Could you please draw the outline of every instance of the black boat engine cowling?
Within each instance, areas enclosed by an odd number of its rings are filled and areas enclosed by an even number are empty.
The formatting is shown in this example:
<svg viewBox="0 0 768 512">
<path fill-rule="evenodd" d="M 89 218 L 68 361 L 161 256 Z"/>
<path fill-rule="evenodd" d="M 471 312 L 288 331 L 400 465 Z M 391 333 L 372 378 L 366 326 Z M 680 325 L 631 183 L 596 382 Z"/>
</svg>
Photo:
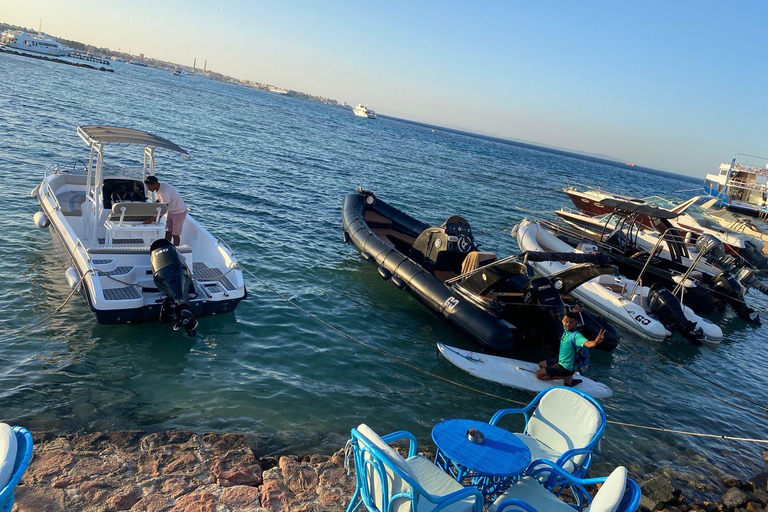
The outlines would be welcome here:
<svg viewBox="0 0 768 512">
<path fill-rule="evenodd" d="M 651 311 L 658 320 L 671 332 L 678 332 L 691 343 L 696 346 L 702 345 L 705 336 L 701 328 L 697 328 L 696 322 L 689 321 L 683 311 L 682 306 L 678 298 L 670 291 L 657 283 L 651 286 L 648 297 Z"/>
<path fill-rule="evenodd" d="M 711 288 L 714 293 L 720 298 L 729 304 L 736 313 L 739 318 L 753 324 L 761 325 L 758 313 L 746 304 L 744 294 L 745 289 L 738 279 L 728 272 L 721 272 L 713 277 Z"/>
<path fill-rule="evenodd" d="M 534 278 L 524 286 L 523 293 L 523 299 L 526 306 L 531 306 L 531 310 L 528 315 L 529 319 L 538 318 L 539 334 L 543 339 L 558 341 L 563 331 L 562 324 L 562 319 L 565 314 L 566 309 L 561 297 L 550 279 L 545 277 Z"/>
<path fill-rule="evenodd" d="M 193 282 L 191 274 L 182 256 L 169 240 L 159 239 L 152 243 L 150 247 L 150 261 L 153 272 L 153 277 L 155 284 L 160 291 L 166 295 L 161 314 L 161 319 L 170 319 L 175 320 L 174 330 L 184 328 L 188 335 L 194 336 L 198 323 L 189 307 L 189 294 L 193 287 Z"/>
</svg>

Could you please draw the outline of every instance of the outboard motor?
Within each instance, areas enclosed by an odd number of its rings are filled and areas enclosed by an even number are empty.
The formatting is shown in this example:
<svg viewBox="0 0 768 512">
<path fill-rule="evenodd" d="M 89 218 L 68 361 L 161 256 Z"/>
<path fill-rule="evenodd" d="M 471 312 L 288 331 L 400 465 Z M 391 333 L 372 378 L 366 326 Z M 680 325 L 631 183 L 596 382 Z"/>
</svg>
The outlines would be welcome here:
<svg viewBox="0 0 768 512">
<path fill-rule="evenodd" d="M 717 298 L 729 304 L 736 313 L 738 317 L 750 323 L 757 325 L 761 325 L 758 313 L 746 304 L 744 294 L 745 289 L 736 277 L 727 272 L 721 272 L 712 278 L 711 290 L 716 294 Z"/>
<path fill-rule="evenodd" d="M 535 328 L 541 340 L 552 340 L 553 344 L 559 340 L 563 332 L 562 319 L 567 311 L 561 297 L 550 279 L 543 277 L 533 279 L 527 283 L 523 290 L 523 299 L 525 304 L 531 306 L 528 321 L 532 323 L 536 323 Z"/>
<path fill-rule="evenodd" d="M 651 286 L 648 297 L 651 311 L 658 320 L 663 324 L 665 328 L 672 332 L 678 332 L 692 344 L 696 346 L 701 346 L 705 337 L 702 329 L 698 328 L 695 322 L 691 322 L 684 314 L 682 307 L 677 297 L 670 291 L 657 283 Z"/>
<path fill-rule="evenodd" d="M 189 336 L 194 336 L 198 323 L 189 307 L 189 292 L 193 287 L 191 274 L 180 253 L 172 243 L 165 239 L 158 239 L 150 245 L 150 262 L 152 267 L 154 282 L 158 289 L 166 295 L 162 309 L 161 318 L 168 318 L 176 321 L 174 331 L 183 327 Z"/>
<path fill-rule="evenodd" d="M 759 270 L 763 270 L 768 269 L 768 259 L 763 254 L 761 249 L 754 245 L 751 241 L 746 240 L 744 249 L 740 252 L 740 256 L 749 263 L 749 265 Z"/>
<path fill-rule="evenodd" d="M 700 252 L 704 254 L 704 258 L 710 263 L 723 270 L 733 270 L 737 265 L 736 259 L 732 256 L 726 254 L 722 241 L 711 235 L 705 234 L 698 237 L 695 244 L 696 249 Z"/>
</svg>

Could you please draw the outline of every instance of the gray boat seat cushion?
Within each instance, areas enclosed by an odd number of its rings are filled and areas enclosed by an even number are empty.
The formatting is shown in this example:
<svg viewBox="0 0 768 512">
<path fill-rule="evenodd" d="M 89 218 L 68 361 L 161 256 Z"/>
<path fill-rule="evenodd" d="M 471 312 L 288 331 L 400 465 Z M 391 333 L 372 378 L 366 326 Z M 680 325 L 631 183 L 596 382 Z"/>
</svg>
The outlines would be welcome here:
<svg viewBox="0 0 768 512">
<path fill-rule="evenodd" d="M 114 204 L 111 209 L 112 212 L 107 219 L 115 222 L 120 221 L 123 207 L 125 210 L 125 215 L 123 219 L 126 222 L 142 222 L 149 218 L 155 218 L 157 215 L 157 209 L 160 208 L 160 216 L 164 215 L 167 211 L 167 204 L 161 203 L 139 202 L 120 202 Z"/>
</svg>

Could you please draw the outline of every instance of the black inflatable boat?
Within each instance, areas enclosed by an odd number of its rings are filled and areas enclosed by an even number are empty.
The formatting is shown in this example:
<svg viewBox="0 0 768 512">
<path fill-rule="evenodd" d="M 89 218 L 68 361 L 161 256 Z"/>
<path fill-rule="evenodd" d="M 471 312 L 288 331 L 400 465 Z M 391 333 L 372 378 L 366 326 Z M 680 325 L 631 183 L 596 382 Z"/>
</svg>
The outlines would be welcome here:
<svg viewBox="0 0 768 512">
<path fill-rule="evenodd" d="M 564 287 L 570 289 L 600 274 L 615 273 L 611 266 L 586 265 L 563 279 L 558 288 L 549 278 L 530 278 L 527 266 L 514 257 L 498 260 L 495 254 L 478 251 L 470 225 L 463 217 L 453 216 L 440 226 L 431 226 L 411 217 L 376 197 L 370 190 L 358 189 L 357 193 L 346 195 L 343 205 L 342 214 L 344 243 L 352 243 L 364 259 L 377 266 L 381 277 L 412 296 L 488 352 L 509 353 L 515 346 L 556 351 L 562 331 L 562 318 L 570 304 L 565 304 L 558 292 Z M 608 330 L 606 340 L 597 347 L 611 351 L 619 342 L 617 330 L 606 320 L 583 310 L 581 332 L 590 340 L 602 329 Z"/>
</svg>

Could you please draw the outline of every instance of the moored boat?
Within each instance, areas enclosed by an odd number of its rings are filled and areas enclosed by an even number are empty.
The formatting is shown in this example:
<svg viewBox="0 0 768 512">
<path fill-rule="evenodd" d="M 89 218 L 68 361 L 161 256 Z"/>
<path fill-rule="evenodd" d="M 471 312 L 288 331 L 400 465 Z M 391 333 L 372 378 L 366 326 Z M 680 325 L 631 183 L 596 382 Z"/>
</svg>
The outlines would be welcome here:
<svg viewBox="0 0 768 512">
<path fill-rule="evenodd" d="M 562 319 L 567 307 L 549 279 L 530 279 L 526 266 L 513 257 L 499 259 L 492 253 L 478 251 L 470 225 L 463 217 L 453 216 L 440 226 L 431 226 L 410 216 L 386 203 L 367 190 L 359 189 L 357 193 L 345 196 L 342 212 L 342 218 L 345 241 L 354 245 L 363 258 L 377 266 L 379 274 L 398 288 L 406 291 L 438 316 L 451 324 L 485 350 L 507 354 L 514 348 L 525 347 L 553 349 L 562 332 Z M 602 327 L 611 333 L 600 348 L 610 351 L 618 342 L 615 329 L 603 319 L 585 314 L 585 336 L 597 334 Z M 585 271 L 566 277 L 570 281 L 578 282 L 606 272 L 612 273 L 614 269 L 594 265 Z"/>
<path fill-rule="evenodd" d="M 90 149 L 90 159 L 65 166 L 57 164 L 48 167 L 42 182 L 31 192 L 41 206 L 34 219 L 39 227 L 50 226 L 66 252 L 66 280 L 72 288 L 80 289 L 98 322 L 104 324 L 169 321 L 193 334 L 197 317 L 233 311 L 246 294 L 242 273 L 232 250 L 220 239 L 216 239 L 188 214 L 180 236 L 181 245 L 176 247 L 166 240 L 167 205 L 153 202 L 153 193 L 148 193 L 143 180 L 155 174 L 155 151 L 160 150 L 190 157 L 184 149 L 170 141 L 147 132 L 111 126 L 77 126 L 77 133 Z M 103 151 L 109 146 L 125 146 L 141 148 L 143 152 L 143 167 L 133 172 L 104 165 Z"/>
<path fill-rule="evenodd" d="M 659 286 L 647 287 L 620 274 L 619 276 L 598 276 L 569 292 L 579 299 L 589 308 L 629 331 L 649 340 L 662 341 L 677 331 L 692 343 L 698 344 L 702 342 L 719 343 L 722 339 L 722 330 L 715 324 L 697 315 L 690 308 L 683 306 L 669 290 Z M 560 240 L 537 222 L 525 219 L 516 226 L 515 233 L 521 251 L 545 252 L 597 252 L 591 244 L 583 244 L 575 248 Z M 572 263 L 556 261 L 532 261 L 536 275 L 548 276 L 568 268 Z"/>
<path fill-rule="evenodd" d="M 706 175 L 704 182 L 705 193 L 717 199 L 718 204 L 733 212 L 748 215 L 754 217 L 768 217 L 768 158 L 741 154 L 737 154 L 730 162 L 721 164 L 717 174 L 711 173 Z"/>
<path fill-rule="evenodd" d="M 50 36 L 40 32 L 34 34 L 26 31 L 18 32 L 7 30 L 0 35 L 0 43 L 10 48 L 18 49 L 30 52 L 53 56 L 67 56 L 72 50 L 72 49 L 60 43 Z"/>
</svg>

